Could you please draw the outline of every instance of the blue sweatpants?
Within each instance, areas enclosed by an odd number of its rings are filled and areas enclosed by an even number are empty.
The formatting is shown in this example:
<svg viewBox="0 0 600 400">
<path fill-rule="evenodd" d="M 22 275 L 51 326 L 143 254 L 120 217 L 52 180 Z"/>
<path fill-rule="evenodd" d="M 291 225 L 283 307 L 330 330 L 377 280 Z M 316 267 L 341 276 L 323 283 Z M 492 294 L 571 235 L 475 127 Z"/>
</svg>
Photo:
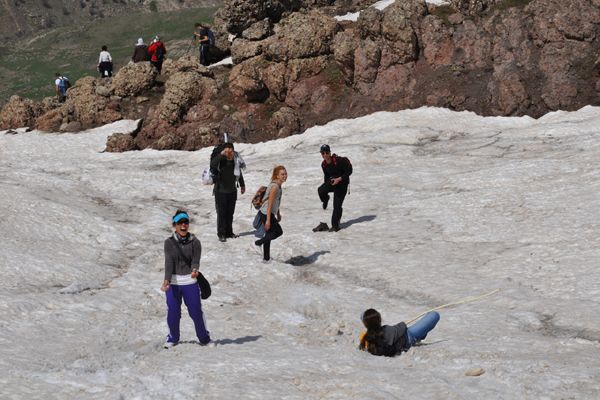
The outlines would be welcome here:
<svg viewBox="0 0 600 400">
<path fill-rule="evenodd" d="M 188 285 L 171 285 L 166 293 L 166 301 L 168 310 L 167 315 L 167 322 L 169 329 L 168 342 L 177 343 L 180 339 L 180 328 L 181 310 L 182 298 L 185 303 L 188 312 L 194 323 L 197 337 L 200 343 L 204 344 L 210 341 L 209 333 L 206 329 L 202 310 L 199 286 L 196 284 Z"/>
<path fill-rule="evenodd" d="M 407 333 L 410 345 L 412 346 L 419 341 L 424 340 L 429 332 L 435 327 L 439 320 L 440 316 L 438 312 L 433 311 L 426 314 L 414 324 L 407 328 Z"/>
</svg>

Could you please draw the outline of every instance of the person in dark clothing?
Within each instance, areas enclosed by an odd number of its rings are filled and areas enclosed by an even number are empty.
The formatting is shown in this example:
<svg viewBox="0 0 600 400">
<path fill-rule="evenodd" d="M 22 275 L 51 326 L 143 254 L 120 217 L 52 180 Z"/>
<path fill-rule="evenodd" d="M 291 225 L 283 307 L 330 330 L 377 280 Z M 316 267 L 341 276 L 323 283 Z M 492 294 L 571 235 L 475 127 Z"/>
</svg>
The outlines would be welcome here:
<svg viewBox="0 0 600 400">
<path fill-rule="evenodd" d="M 196 334 L 201 345 L 208 345 L 211 341 L 209 333 L 206 329 L 201 303 L 201 295 L 197 280 L 201 255 L 201 243 L 195 236 L 188 231 L 190 219 L 187 213 L 178 209 L 172 219 L 172 223 L 175 230 L 172 236 L 165 240 L 164 244 L 165 262 L 164 280 L 161 289 L 166 294 L 167 310 L 167 322 L 169 329 L 169 334 L 163 347 L 168 348 L 175 346 L 180 339 L 181 304 L 183 300 L 188 308 L 188 312 L 194 323 Z"/>
<path fill-rule="evenodd" d="M 237 152 L 234 151 L 234 147 L 232 143 L 225 143 L 221 152 L 211 160 L 211 169 L 218 170 L 218 175 L 214 187 L 215 204 L 217 213 L 217 233 L 220 241 L 225 242 L 227 238 L 236 238 L 237 236 L 233 231 L 232 225 L 234 212 L 237 199 L 237 186 L 239 185 L 241 194 L 245 194 L 245 186 L 242 171 L 245 167 L 243 161 Z"/>
<path fill-rule="evenodd" d="M 134 49 L 134 52 L 131 58 L 132 62 L 135 63 L 146 61 L 150 61 L 150 56 L 147 52 L 147 47 L 143 40 L 143 38 L 139 38 L 136 45 Z"/>
<path fill-rule="evenodd" d="M 402 322 L 392 326 L 386 325 L 381 326 L 381 316 L 379 312 L 373 309 L 368 309 L 363 314 L 361 318 L 364 325 L 367 329 L 360 337 L 359 349 L 366 351 L 374 355 L 392 357 L 406 351 L 412 346 L 425 339 L 427 335 L 436 325 L 440 318 L 440 314 L 434 311 L 429 312 L 417 321 L 413 326 L 407 327 L 406 323 Z"/>
<path fill-rule="evenodd" d="M 208 28 L 199 23 L 195 24 L 194 36 L 195 36 L 199 46 L 199 60 L 201 65 L 208 66 L 209 64 L 209 59 L 210 41 L 209 37 Z"/>
<path fill-rule="evenodd" d="M 350 182 L 349 177 L 352 172 L 352 166 L 350 162 L 347 158 L 338 156 L 335 154 L 332 155 L 329 145 L 325 144 L 319 149 L 323 159 L 321 166 L 324 174 L 324 183 L 318 189 L 318 194 L 322 203 L 323 209 L 327 209 L 328 203 L 330 199 L 329 193 L 333 191 L 334 195 L 333 209 L 330 232 L 337 232 L 340 228 L 340 222 L 343 210 L 342 206 L 348 190 L 348 186 Z"/>
<path fill-rule="evenodd" d="M 282 235 L 283 231 L 279 223 L 281 220 L 280 206 L 282 197 L 282 185 L 287 179 L 287 172 L 284 166 L 279 165 L 273 169 L 271 181 L 264 195 L 265 200 L 262 205 L 259 212 L 260 224 L 264 226 L 265 235 L 260 239 L 254 242 L 255 246 L 263 246 L 263 261 L 267 264 L 270 260 L 270 246 L 271 242 Z"/>
</svg>

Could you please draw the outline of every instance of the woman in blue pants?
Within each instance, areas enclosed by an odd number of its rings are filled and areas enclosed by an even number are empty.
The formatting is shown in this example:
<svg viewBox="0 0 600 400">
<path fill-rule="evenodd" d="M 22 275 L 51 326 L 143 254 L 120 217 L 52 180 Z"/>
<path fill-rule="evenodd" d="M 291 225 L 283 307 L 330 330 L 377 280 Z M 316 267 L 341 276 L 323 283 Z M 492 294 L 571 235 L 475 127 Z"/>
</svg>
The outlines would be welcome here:
<svg viewBox="0 0 600 400">
<path fill-rule="evenodd" d="M 390 326 L 381 324 L 381 316 L 379 312 L 373 309 L 368 309 L 363 314 L 361 319 L 367 330 L 361 335 L 359 348 L 368 352 L 374 355 L 392 357 L 406 351 L 412 346 L 425 339 L 427 335 L 436 325 L 440 318 L 440 314 L 434 311 L 429 312 L 417 321 L 416 323 L 409 327 L 403 322 Z"/>
<path fill-rule="evenodd" d="M 199 240 L 188 231 L 190 219 L 186 211 L 178 210 L 173 217 L 172 221 L 175 231 L 172 236 L 165 240 L 164 246 L 165 258 L 165 270 L 164 281 L 160 289 L 166 293 L 167 313 L 167 322 L 169 329 L 169 334 L 163 347 L 168 348 L 172 347 L 180 341 L 180 329 L 181 305 L 183 300 L 194 323 L 196 334 L 200 344 L 205 346 L 212 341 L 207 330 L 201 305 L 200 289 L 197 283 L 197 279 L 201 253 L 201 245 Z"/>
</svg>

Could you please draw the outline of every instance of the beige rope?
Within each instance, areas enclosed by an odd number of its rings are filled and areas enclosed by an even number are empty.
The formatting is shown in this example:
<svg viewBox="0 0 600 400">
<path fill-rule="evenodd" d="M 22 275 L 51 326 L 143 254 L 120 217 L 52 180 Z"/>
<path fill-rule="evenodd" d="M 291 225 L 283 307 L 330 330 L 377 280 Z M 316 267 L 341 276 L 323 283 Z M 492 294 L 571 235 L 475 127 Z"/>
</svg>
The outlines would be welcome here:
<svg viewBox="0 0 600 400">
<path fill-rule="evenodd" d="M 406 323 L 408 326 L 429 312 L 434 311 L 452 306 L 457 305 L 464 304 L 477 301 L 494 294 L 500 291 L 500 289 L 496 289 L 492 291 L 483 295 L 477 296 L 478 297 L 471 296 L 463 298 L 454 302 L 449 303 L 433 308 L 422 313 L 407 322 Z"/>
</svg>

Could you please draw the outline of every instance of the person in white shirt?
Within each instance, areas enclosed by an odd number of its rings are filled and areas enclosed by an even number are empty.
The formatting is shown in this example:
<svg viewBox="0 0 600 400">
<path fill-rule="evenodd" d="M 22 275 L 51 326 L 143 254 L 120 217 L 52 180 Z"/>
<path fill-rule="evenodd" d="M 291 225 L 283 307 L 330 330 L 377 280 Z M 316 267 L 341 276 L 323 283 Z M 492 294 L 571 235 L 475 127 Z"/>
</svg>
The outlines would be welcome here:
<svg viewBox="0 0 600 400">
<path fill-rule="evenodd" d="M 112 77 L 112 73 L 113 67 L 112 58 L 110 54 L 107 50 L 107 46 L 105 44 L 100 52 L 98 64 L 98 70 L 102 77 Z"/>
</svg>

